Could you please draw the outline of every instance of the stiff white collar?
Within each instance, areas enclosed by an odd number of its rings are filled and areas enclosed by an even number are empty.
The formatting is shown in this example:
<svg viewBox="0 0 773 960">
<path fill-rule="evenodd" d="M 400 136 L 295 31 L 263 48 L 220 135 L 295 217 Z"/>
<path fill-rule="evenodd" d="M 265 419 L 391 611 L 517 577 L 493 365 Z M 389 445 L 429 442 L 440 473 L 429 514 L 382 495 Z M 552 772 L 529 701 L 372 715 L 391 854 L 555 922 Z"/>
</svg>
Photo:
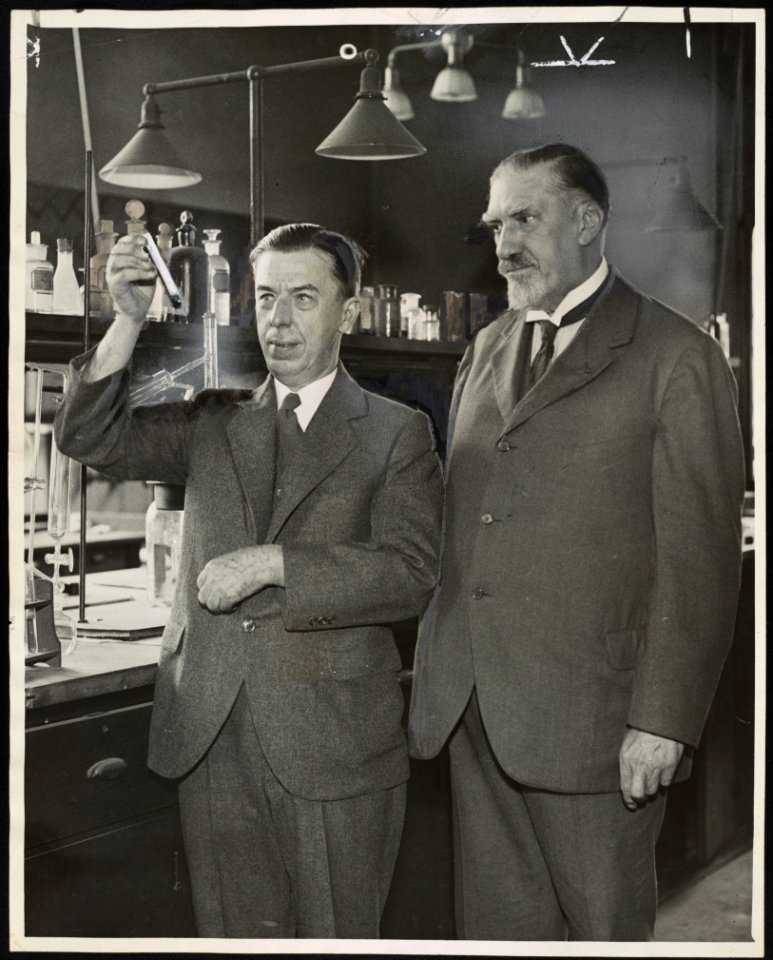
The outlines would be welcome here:
<svg viewBox="0 0 773 960">
<path fill-rule="evenodd" d="M 569 291 L 552 314 L 536 309 L 526 311 L 525 322 L 534 322 L 547 319 L 559 327 L 563 317 L 576 306 L 580 304 L 598 290 L 606 280 L 609 272 L 609 266 L 603 254 L 598 268 L 584 281 L 578 286 Z"/>
<path fill-rule="evenodd" d="M 274 377 L 274 382 L 278 409 L 287 395 L 295 392 L 300 398 L 300 403 L 295 412 L 302 430 L 305 431 L 309 423 L 313 417 L 326 394 L 332 385 L 338 371 L 334 369 L 331 373 L 308 384 L 301 388 L 293 390 Z"/>
</svg>

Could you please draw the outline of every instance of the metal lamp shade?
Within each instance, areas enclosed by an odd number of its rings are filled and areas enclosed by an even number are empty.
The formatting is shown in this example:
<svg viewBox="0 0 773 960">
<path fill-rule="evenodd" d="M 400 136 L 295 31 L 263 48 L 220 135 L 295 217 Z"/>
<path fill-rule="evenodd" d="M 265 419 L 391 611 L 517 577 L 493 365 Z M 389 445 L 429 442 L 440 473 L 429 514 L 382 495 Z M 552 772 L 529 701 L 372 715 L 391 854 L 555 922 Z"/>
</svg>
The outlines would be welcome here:
<svg viewBox="0 0 773 960">
<path fill-rule="evenodd" d="M 645 228 L 646 232 L 695 231 L 709 229 L 722 229 L 721 224 L 700 202 L 693 192 L 688 171 L 685 163 L 681 162 L 671 178 L 671 184 L 649 225 Z"/>
<path fill-rule="evenodd" d="M 190 186 L 202 181 L 202 175 L 187 168 L 166 136 L 160 118 L 160 110 L 151 96 L 143 102 L 142 118 L 136 133 L 125 147 L 107 164 L 100 170 L 99 175 L 102 180 L 115 185 L 146 190 L 166 190 Z"/>
<path fill-rule="evenodd" d="M 477 95 L 474 80 L 467 70 L 460 66 L 447 66 L 437 75 L 430 95 L 432 99 L 445 102 L 469 102 L 477 99 Z"/>
<path fill-rule="evenodd" d="M 383 160 L 407 158 L 424 154 L 426 149 L 397 119 L 389 110 L 380 91 L 380 78 L 378 70 L 369 66 L 362 71 L 360 91 L 355 98 L 354 105 L 343 119 L 330 134 L 316 149 L 317 154 L 331 158 L 351 160 Z"/>
<path fill-rule="evenodd" d="M 544 103 L 540 95 L 530 87 L 516 88 L 511 91 L 506 100 L 501 117 L 507 119 L 528 119 L 540 117 L 546 113 Z"/>
<path fill-rule="evenodd" d="M 530 86 L 528 69 L 521 61 L 516 69 L 516 79 L 515 86 L 508 96 L 503 109 L 502 117 L 506 119 L 527 119 L 540 117 L 545 114 L 545 106 L 541 96 Z M 523 61 L 523 55 L 519 50 L 519 59 Z"/>
<path fill-rule="evenodd" d="M 382 91 L 387 108 L 400 121 L 411 120 L 414 116 L 411 101 L 400 85 L 398 70 L 388 67 L 385 70 L 385 79 Z"/>
</svg>

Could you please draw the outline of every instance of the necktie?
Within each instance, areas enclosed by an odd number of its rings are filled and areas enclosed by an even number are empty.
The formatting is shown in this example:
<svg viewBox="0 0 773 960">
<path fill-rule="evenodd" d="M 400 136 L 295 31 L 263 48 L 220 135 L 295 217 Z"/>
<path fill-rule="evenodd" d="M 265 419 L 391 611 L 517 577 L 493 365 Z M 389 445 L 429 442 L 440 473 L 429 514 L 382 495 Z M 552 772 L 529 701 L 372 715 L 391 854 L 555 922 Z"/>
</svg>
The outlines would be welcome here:
<svg viewBox="0 0 773 960">
<path fill-rule="evenodd" d="M 281 476 L 300 445 L 303 437 L 303 433 L 294 410 L 302 403 L 297 393 L 289 393 L 284 399 L 277 412 L 276 425 L 277 477 Z"/>
<path fill-rule="evenodd" d="M 540 324 L 541 332 L 541 343 L 529 370 L 528 385 L 530 389 L 546 372 L 554 353 L 554 343 L 558 328 L 550 319 L 535 321 Z"/>
</svg>

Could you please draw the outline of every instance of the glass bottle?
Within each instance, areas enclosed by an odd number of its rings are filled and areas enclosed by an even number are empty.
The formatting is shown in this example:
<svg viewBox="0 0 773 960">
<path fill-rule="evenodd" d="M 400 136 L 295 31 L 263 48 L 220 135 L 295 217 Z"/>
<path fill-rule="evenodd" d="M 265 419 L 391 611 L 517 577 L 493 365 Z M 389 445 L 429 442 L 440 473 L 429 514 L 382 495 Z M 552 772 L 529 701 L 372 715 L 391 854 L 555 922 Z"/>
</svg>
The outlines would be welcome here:
<svg viewBox="0 0 773 960">
<path fill-rule="evenodd" d="M 80 314 L 83 310 L 83 301 L 73 263 L 73 251 L 72 240 L 65 238 L 57 238 L 57 265 L 53 277 L 53 312 L 59 314 Z"/>
<path fill-rule="evenodd" d="M 156 483 L 152 485 L 154 498 L 146 512 L 147 590 L 148 600 L 151 606 L 172 606 L 180 565 L 184 516 L 184 486 Z"/>
<path fill-rule="evenodd" d="M 397 286 L 392 284 L 381 284 L 376 287 L 377 298 L 375 302 L 376 306 L 376 332 L 381 336 L 389 336 L 396 337 L 400 335 L 400 316 Z"/>
<path fill-rule="evenodd" d="M 153 299 L 148 310 L 147 319 L 153 321 L 162 321 L 168 318 L 168 314 L 173 310 L 160 277 L 156 282 L 156 286 Z M 163 222 L 158 225 L 158 233 L 155 238 L 158 249 L 167 264 L 169 264 L 173 240 L 172 236 L 173 230 L 170 224 Z"/>
<path fill-rule="evenodd" d="M 363 286 L 359 295 L 360 305 L 359 332 L 363 334 L 371 335 L 375 334 L 374 303 L 374 288 L 371 286 Z"/>
<path fill-rule="evenodd" d="M 184 323 L 201 322 L 202 316 L 209 308 L 209 258 L 204 248 L 195 246 L 196 228 L 193 222 L 193 214 L 186 210 L 180 214 L 180 225 L 176 230 L 177 244 L 170 252 L 170 272 L 182 296 L 182 305 L 172 310 L 175 319 Z"/>
<path fill-rule="evenodd" d="M 54 267 L 46 260 L 48 245 L 40 243 L 41 237 L 39 231 L 32 231 L 31 236 L 31 241 L 26 247 L 26 273 L 25 296 L 25 310 L 41 313 L 49 313 L 53 311 L 53 287 Z"/>
<path fill-rule="evenodd" d="M 431 305 L 426 305 L 424 309 L 425 315 L 425 321 L 424 325 L 425 331 L 425 335 L 424 339 L 428 341 L 437 341 L 440 337 L 440 323 L 438 310 L 437 306 Z"/>
<path fill-rule="evenodd" d="M 113 220 L 100 220 L 100 232 L 95 234 L 96 254 L 90 259 L 90 313 L 104 319 L 110 319 L 114 315 L 112 297 L 107 286 L 106 277 L 106 271 L 107 261 L 118 234 L 113 231 Z"/>
<path fill-rule="evenodd" d="M 217 325 L 230 325 L 230 268 L 228 262 L 220 253 L 221 241 L 217 238 L 221 231 L 217 229 L 208 229 L 203 231 L 207 238 L 204 242 L 204 247 L 209 259 L 209 284 L 210 296 L 209 311 L 215 314 Z"/>
<path fill-rule="evenodd" d="M 140 234 L 144 233 L 146 228 L 146 221 L 142 218 L 145 212 L 145 206 L 139 199 L 128 200 L 123 209 L 130 218 L 126 221 L 127 235 Z"/>
<path fill-rule="evenodd" d="M 401 336 L 405 336 L 409 338 L 418 339 L 422 336 L 423 331 L 420 327 L 418 320 L 420 315 L 423 322 L 423 312 L 420 306 L 421 294 L 407 292 L 400 295 L 400 322 Z"/>
</svg>

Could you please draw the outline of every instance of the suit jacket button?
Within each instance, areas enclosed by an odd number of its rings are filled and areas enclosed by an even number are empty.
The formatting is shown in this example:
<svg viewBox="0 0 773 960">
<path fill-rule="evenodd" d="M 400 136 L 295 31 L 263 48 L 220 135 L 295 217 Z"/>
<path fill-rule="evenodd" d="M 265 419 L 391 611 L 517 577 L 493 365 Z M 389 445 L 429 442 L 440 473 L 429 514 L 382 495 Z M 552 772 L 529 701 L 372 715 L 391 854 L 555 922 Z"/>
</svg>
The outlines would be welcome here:
<svg viewBox="0 0 773 960">
<path fill-rule="evenodd" d="M 244 632 L 250 633 L 255 631 L 256 627 L 255 619 L 248 618 L 242 621 L 242 628 Z"/>
<path fill-rule="evenodd" d="M 493 523 L 494 519 L 490 513 L 486 513 L 481 516 L 481 522 L 487 525 Z"/>
<path fill-rule="evenodd" d="M 478 600 L 483 598 L 485 594 L 483 588 L 475 588 L 472 592 L 472 598 Z"/>
<path fill-rule="evenodd" d="M 316 617 L 311 617 L 308 622 L 310 626 L 316 626 L 318 625 L 318 621 Z"/>
<path fill-rule="evenodd" d="M 332 625 L 336 623 L 336 616 L 332 616 L 328 618 L 328 622 L 331 626 Z"/>
<path fill-rule="evenodd" d="M 503 439 L 497 443 L 497 447 L 500 452 L 508 452 L 511 448 L 509 442 Z"/>
</svg>

